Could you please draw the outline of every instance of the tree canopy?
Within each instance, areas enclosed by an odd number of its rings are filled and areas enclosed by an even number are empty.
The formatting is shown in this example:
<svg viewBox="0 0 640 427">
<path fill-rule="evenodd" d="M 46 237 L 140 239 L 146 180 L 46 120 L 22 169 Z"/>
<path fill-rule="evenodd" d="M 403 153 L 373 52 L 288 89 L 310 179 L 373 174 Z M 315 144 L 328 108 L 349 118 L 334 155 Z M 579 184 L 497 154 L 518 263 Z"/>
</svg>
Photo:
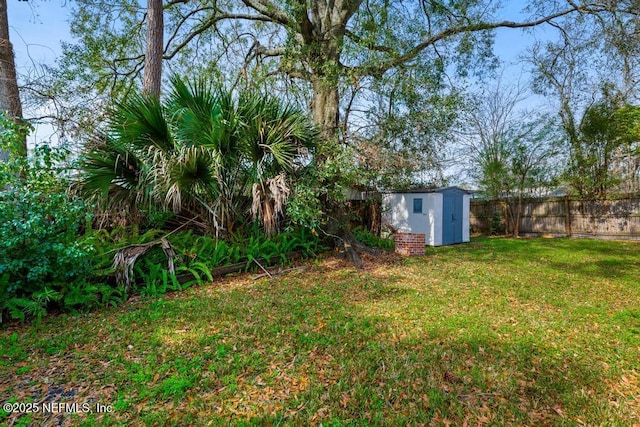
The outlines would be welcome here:
<svg viewBox="0 0 640 427">
<path fill-rule="evenodd" d="M 417 182 L 441 184 L 444 153 L 452 143 L 450 131 L 461 106 L 464 85 L 476 74 L 487 75 L 497 64 L 491 52 L 494 29 L 525 29 L 547 24 L 572 43 L 569 49 L 553 43 L 538 46 L 536 54 L 551 76 L 560 76 L 565 68 L 569 73 L 583 73 L 553 52 L 577 56 L 586 51 L 600 52 L 613 45 L 616 55 L 609 55 L 624 72 L 620 80 L 633 83 L 635 42 L 632 29 L 637 12 L 632 1 L 547 1 L 531 3 L 518 20 L 504 18 L 499 3 L 470 0 L 388 2 L 380 0 L 295 1 L 291 0 L 195 1 L 171 0 L 162 2 L 162 22 L 164 38 L 161 54 L 165 77 L 170 74 L 207 76 L 235 87 L 251 87 L 277 94 L 308 110 L 321 131 L 323 141 L 337 141 L 352 150 L 352 165 L 358 168 L 359 183 L 380 187 L 403 187 Z M 135 0 L 72 2 L 71 32 L 77 42 L 64 45 L 64 54 L 45 91 L 46 98 L 66 99 L 75 123 L 92 128 L 110 98 L 120 99 L 143 86 L 152 16 L 146 6 Z M 579 128 L 579 123 L 570 116 L 578 111 L 572 101 L 560 110 L 566 129 Z M 558 89 L 540 65 L 539 92 L 550 93 Z M 335 156 L 337 151 L 325 142 L 319 145 L 319 160 Z M 561 90 L 575 92 L 577 81 Z M 86 115 L 79 115 L 82 105 L 91 107 Z"/>
<path fill-rule="evenodd" d="M 278 77 L 281 86 L 300 85 L 309 89 L 314 121 L 323 128 L 326 136 L 335 137 L 340 129 L 340 119 L 349 118 L 349 108 L 366 102 L 367 93 L 379 92 L 379 80 L 412 81 L 415 86 L 436 91 L 443 89 L 445 73 L 456 67 L 463 75 L 472 71 L 478 59 L 490 59 L 492 28 L 526 28 L 547 23 L 556 24 L 573 13 L 603 13 L 629 7 L 623 2 L 541 2 L 532 7 L 528 18 L 520 22 L 497 19 L 498 4 L 475 0 L 455 1 L 415 1 L 389 2 L 377 0 L 299 1 L 252 0 L 207 2 L 172 0 L 164 3 L 166 41 L 163 50 L 163 58 L 174 72 L 201 72 L 236 76 L 237 82 L 256 85 L 255 81 Z M 73 73 L 74 79 L 88 83 L 99 92 L 118 93 L 131 87 L 140 76 L 143 67 L 146 11 L 137 1 L 123 0 L 116 1 L 75 2 L 71 31 L 79 43 L 66 46 L 62 69 Z M 391 106 L 395 100 L 388 94 L 387 101 Z"/>
</svg>

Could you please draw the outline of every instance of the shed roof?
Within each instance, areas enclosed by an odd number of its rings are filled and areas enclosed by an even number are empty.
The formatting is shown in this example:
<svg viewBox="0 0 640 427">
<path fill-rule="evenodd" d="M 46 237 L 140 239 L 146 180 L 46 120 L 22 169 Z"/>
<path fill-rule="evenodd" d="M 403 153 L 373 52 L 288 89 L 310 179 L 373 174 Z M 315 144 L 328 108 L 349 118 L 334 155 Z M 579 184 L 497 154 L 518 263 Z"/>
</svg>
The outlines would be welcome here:
<svg viewBox="0 0 640 427">
<path fill-rule="evenodd" d="M 398 193 L 396 194 L 411 193 L 443 193 L 451 191 L 458 191 L 463 192 L 467 194 L 472 194 L 476 191 L 467 190 L 457 186 L 446 186 L 448 187 L 430 188 L 419 188 L 407 190 L 390 191 L 384 192 L 387 194 L 391 194 Z"/>
</svg>

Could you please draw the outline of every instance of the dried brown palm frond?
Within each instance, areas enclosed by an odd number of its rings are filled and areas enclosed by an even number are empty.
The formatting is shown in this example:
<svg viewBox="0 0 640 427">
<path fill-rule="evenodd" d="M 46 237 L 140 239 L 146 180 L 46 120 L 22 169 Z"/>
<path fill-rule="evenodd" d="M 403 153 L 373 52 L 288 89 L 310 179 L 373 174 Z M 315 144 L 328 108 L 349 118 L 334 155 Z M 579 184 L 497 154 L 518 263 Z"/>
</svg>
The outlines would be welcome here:
<svg viewBox="0 0 640 427">
<path fill-rule="evenodd" d="M 267 181 L 269 188 L 270 196 L 274 204 L 274 211 L 276 216 L 284 213 L 284 207 L 288 198 L 290 194 L 290 189 L 287 182 L 285 174 L 281 174 Z"/>
<path fill-rule="evenodd" d="M 264 225 L 265 234 L 272 235 L 277 232 L 277 225 L 278 217 L 284 213 L 284 208 L 287 200 L 290 194 L 290 189 L 284 174 L 280 174 L 273 178 L 267 180 L 263 183 L 255 183 L 252 188 L 252 194 L 253 198 L 251 212 L 254 220 L 258 220 Z"/>
<path fill-rule="evenodd" d="M 174 260 L 176 256 L 174 249 L 167 239 L 163 238 L 158 240 L 144 244 L 129 245 L 118 250 L 115 255 L 112 267 L 115 271 L 116 282 L 120 285 L 124 285 L 128 292 L 134 284 L 134 265 L 138 258 L 146 253 L 150 249 L 156 245 L 160 244 L 168 260 L 168 270 L 171 274 L 175 274 Z"/>
<path fill-rule="evenodd" d="M 254 221 L 262 219 L 262 205 L 263 201 L 264 193 L 261 183 L 254 183 L 252 187 L 252 202 L 251 209 L 252 217 Z"/>
<path fill-rule="evenodd" d="M 277 231 L 277 214 L 274 210 L 273 205 L 271 200 L 267 196 L 263 203 L 263 211 L 262 220 L 264 228 L 264 231 L 267 236 L 273 236 Z"/>
</svg>

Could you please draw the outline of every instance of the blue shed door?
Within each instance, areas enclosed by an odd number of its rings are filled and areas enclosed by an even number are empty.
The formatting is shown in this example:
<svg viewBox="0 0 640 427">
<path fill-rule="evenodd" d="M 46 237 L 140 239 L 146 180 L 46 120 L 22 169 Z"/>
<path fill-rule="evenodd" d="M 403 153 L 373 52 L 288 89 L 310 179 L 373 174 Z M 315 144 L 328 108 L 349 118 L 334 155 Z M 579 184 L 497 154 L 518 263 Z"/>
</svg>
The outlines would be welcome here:
<svg viewBox="0 0 640 427">
<path fill-rule="evenodd" d="M 462 195 L 455 192 L 443 192 L 443 217 L 442 244 L 445 245 L 463 242 L 462 241 L 462 228 L 463 206 L 463 199 Z"/>
</svg>

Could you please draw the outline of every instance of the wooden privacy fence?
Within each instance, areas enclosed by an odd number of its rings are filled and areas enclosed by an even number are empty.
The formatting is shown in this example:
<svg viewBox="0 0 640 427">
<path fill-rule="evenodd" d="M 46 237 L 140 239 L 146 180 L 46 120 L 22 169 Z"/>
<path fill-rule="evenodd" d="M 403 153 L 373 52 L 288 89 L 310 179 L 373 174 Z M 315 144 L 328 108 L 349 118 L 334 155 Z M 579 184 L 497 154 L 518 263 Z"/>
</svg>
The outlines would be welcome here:
<svg viewBox="0 0 640 427">
<path fill-rule="evenodd" d="M 528 199 L 523 200 L 522 204 L 520 224 L 520 235 L 545 235 L 604 238 L 605 239 L 629 239 L 640 240 L 640 196 L 603 200 L 579 200 L 566 197 L 560 198 Z M 471 199 L 470 208 L 470 227 L 472 232 L 488 234 L 505 232 L 507 203 L 500 201 Z M 512 201 L 510 208 L 513 213 L 517 207 L 517 201 Z M 509 231 L 513 226 L 509 225 Z"/>
</svg>

